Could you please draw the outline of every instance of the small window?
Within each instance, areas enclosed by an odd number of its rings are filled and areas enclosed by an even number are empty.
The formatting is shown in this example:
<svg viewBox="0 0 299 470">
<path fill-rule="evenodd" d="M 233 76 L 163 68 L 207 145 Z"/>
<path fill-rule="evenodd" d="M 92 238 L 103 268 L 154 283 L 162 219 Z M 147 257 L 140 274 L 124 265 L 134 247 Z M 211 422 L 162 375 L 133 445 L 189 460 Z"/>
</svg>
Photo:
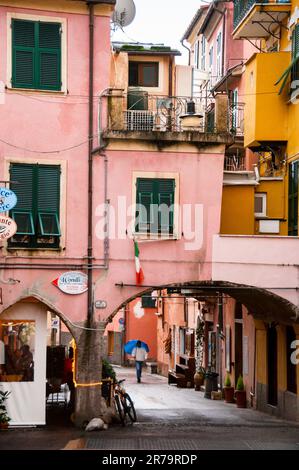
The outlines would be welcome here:
<svg viewBox="0 0 299 470">
<path fill-rule="evenodd" d="M 159 62 L 129 62 L 129 86 L 155 87 L 159 86 Z"/>
<path fill-rule="evenodd" d="M 12 29 L 12 86 L 15 88 L 25 88 L 43 90 L 53 90 L 57 91 L 61 90 L 61 24 L 52 22 L 30 21 L 27 20 L 13 19 L 11 27 Z"/>
<path fill-rule="evenodd" d="M 56 213 L 39 213 L 38 215 L 40 231 L 41 235 L 46 236 L 61 236 L 59 224 L 58 217 Z"/>
<path fill-rule="evenodd" d="M 142 308 L 156 308 L 156 299 L 154 298 L 149 294 L 142 296 L 141 299 L 142 304 Z"/>
<path fill-rule="evenodd" d="M 149 233 L 155 233 L 174 234 L 174 203 L 175 179 L 167 179 L 137 178 L 136 185 L 136 232 Z"/>
<path fill-rule="evenodd" d="M 257 193 L 259 194 L 255 194 L 254 208 L 255 216 L 256 217 L 266 217 L 266 209 L 267 195 L 263 193 Z"/>
<path fill-rule="evenodd" d="M 30 212 L 23 212 L 13 211 L 12 213 L 12 217 L 16 223 L 17 225 L 17 230 L 16 234 L 19 235 L 34 235 L 35 233 L 33 219 L 32 213 Z"/>
</svg>

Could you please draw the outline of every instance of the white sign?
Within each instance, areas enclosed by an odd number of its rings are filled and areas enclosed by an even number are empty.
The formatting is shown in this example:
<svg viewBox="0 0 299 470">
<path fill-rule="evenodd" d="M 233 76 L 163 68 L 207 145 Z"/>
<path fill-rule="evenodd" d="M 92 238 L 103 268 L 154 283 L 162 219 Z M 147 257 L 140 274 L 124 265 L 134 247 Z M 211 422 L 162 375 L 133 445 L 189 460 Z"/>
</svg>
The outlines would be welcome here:
<svg viewBox="0 0 299 470">
<path fill-rule="evenodd" d="M 107 308 L 107 302 L 104 300 L 97 300 L 95 303 L 95 307 L 98 309 L 103 309 Z"/>
<path fill-rule="evenodd" d="M 83 273 L 79 272 L 66 272 L 52 282 L 56 286 L 62 291 L 62 292 L 73 295 L 84 293 L 88 289 L 87 282 L 87 275 Z"/>
<path fill-rule="evenodd" d="M 17 230 L 17 226 L 14 220 L 8 217 L 2 216 L 0 218 L 0 240 L 5 240 L 10 238 L 15 234 Z"/>
</svg>

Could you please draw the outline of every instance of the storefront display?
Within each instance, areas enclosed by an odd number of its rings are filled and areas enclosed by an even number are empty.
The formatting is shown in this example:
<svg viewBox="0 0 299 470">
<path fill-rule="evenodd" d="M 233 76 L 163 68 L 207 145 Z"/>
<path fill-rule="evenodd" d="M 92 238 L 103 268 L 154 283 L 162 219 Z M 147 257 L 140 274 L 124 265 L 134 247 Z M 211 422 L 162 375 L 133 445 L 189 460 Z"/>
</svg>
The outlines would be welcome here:
<svg viewBox="0 0 299 470">
<path fill-rule="evenodd" d="M 26 320 L 22 321 L 16 320 L 0 320 L 0 368 L 0 382 L 34 382 L 34 362 L 35 340 L 35 322 Z"/>
</svg>

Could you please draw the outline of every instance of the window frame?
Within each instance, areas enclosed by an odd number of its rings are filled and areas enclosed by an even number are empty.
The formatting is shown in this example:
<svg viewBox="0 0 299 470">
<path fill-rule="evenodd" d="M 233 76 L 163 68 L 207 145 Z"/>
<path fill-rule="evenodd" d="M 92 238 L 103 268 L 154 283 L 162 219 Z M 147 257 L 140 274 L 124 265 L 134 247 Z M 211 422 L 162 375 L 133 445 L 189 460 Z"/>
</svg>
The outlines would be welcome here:
<svg viewBox="0 0 299 470">
<path fill-rule="evenodd" d="M 10 215 L 13 219 L 13 214 L 18 213 L 30 213 L 33 224 L 34 232 L 33 234 L 23 233 L 16 233 L 14 237 L 13 237 L 7 241 L 7 247 L 9 250 L 14 249 L 23 249 L 36 250 L 40 249 L 45 250 L 49 249 L 52 250 L 61 250 L 61 233 L 62 231 L 60 219 L 61 221 L 61 199 L 62 195 L 61 191 L 62 183 L 62 169 L 60 164 L 55 162 L 48 163 L 44 162 L 37 162 L 33 163 L 31 162 L 9 161 L 9 175 L 11 175 L 10 171 L 12 166 L 21 165 L 27 165 L 33 167 L 35 167 L 32 174 L 32 185 L 33 191 L 32 193 L 34 202 L 30 210 L 24 210 L 16 208 L 10 212 Z M 59 167 L 59 189 L 58 210 L 59 218 L 57 214 L 58 227 L 60 231 L 60 235 L 44 235 L 38 232 L 40 228 L 39 219 L 39 213 L 45 213 L 45 211 L 39 211 L 37 206 L 38 196 L 38 172 L 42 166 L 48 166 Z M 51 238 L 51 237 L 55 239 L 52 244 L 48 243 L 38 242 L 38 238 Z M 22 236 L 29 236 L 29 239 L 25 241 L 21 240 L 14 240 L 15 236 Z M 53 213 L 53 211 L 49 211 L 48 213 Z"/>
<path fill-rule="evenodd" d="M 262 211 L 260 212 L 256 212 L 255 209 L 255 205 L 254 208 L 254 212 L 255 218 L 263 218 L 267 217 L 267 193 L 255 193 L 254 198 L 254 206 L 255 204 L 256 199 L 262 199 Z"/>
<path fill-rule="evenodd" d="M 129 60 L 129 69 L 128 86 L 131 87 L 155 88 L 159 88 L 159 73 L 160 69 L 159 65 L 160 65 L 159 61 L 141 61 Z M 155 79 L 154 84 L 148 85 L 150 84 L 144 84 L 144 68 L 148 66 L 154 66 L 155 70 Z M 133 64 L 137 64 L 137 83 L 133 85 L 130 81 L 130 65 Z"/>
<path fill-rule="evenodd" d="M 132 203 L 133 211 L 132 213 L 134 222 L 132 228 L 132 233 L 137 239 L 141 239 L 145 240 L 149 239 L 153 240 L 153 239 L 157 240 L 161 239 L 165 240 L 177 240 L 181 238 L 180 223 L 179 199 L 180 189 L 180 179 L 178 173 L 148 172 L 133 172 L 132 185 Z M 137 189 L 137 178 L 162 179 L 173 179 L 175 182 L 174 194 L 174 198 L 173 225 L 173 234 L 168 233 L 146 232 L 141 232 L 135 231 L 136 213 Z"/>
<path fill-rule="evenodd" d="M 21 13 L 11 13 L 11 12 L 7 14 L 7 69 L 6 78 L 6 86 L 9 90 L 18 92 L 20 90 L 29 90 L 30 92 L 34 92 L 46 94 L 67 94 L 67 18 L 38 15 L 34 15 Z M 47 89 L 14 87 L 12 82 L 13 70 L 13 34 L 12 21 L 14 20 L 19 20 L 49 23 L 59 23 L 61 30 L 61 39 L 60 62 L 60 74 L 61 86 L 59 90 Z"/>
<path fill-rule="evenodd" d="M 219 80 L 222 76 L 222 53 L 223 47 L 222 30 L 220 30 L 217 35 L 216 42 L 216 80 Z"/>
</svg>

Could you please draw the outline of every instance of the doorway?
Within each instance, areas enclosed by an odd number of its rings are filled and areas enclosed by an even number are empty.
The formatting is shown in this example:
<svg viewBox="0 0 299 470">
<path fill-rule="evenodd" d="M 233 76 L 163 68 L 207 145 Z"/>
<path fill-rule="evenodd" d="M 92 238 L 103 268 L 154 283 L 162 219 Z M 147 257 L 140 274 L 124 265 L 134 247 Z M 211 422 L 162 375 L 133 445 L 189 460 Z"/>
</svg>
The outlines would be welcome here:
<svg viewBox="0 0 299 470">
<path fill-rule="evenodd" d="M 235 309 L 235 349 L 234 353 L 235 359 L 235 365 L 234 369 L 235 377 L 235 386 L 237 383 L 238 379 L 240 375 L 243 375 L 243 324 L 242 309 L 242 305 L 240 302 L 236 302 Z"/>
<path fill-rule="evenodd" d="M 277 388 L 277 381 L 278 383 L 277 376 L 277 331 L 275 325 L 269 325 L 267 333 L 267 355 L 268 377 L 268 404 L 273 406 L 277 406 L 278 399 Z"/>
</svg>

